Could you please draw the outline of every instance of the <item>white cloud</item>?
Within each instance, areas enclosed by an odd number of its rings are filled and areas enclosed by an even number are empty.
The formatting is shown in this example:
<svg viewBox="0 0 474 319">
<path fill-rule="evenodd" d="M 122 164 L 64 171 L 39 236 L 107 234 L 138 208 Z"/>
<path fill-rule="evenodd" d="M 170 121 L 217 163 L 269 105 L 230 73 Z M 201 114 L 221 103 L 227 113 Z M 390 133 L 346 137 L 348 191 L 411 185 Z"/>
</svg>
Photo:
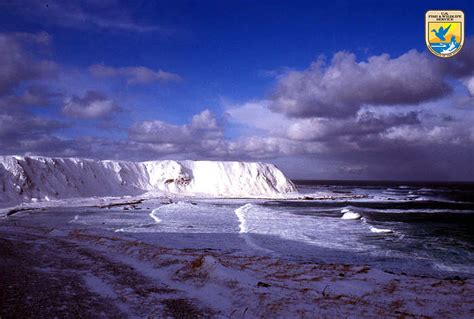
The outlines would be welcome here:
<svg viewBox="0 0 474 319">
<path fill-rule="evenodd" d="M 367 61 L 357 62 L 355 55 L 347 52 L 337 52 L 329 64 L 320 59 L 312 63 L 309 68 L 303 71 L 291 71 L 280 77 L 269 103 L 269 108 L 293 117 L 319 117 L 342 118 L 353 116 L 363 105 L 410 105 L 417 104 L 442 97 L 448 94 L 451 90 L 450 86 L 445 82 L 445 77 L 432 58 L 422 53 L 412 50 L 396 58 L 391 58 L 386 54 L 369 57 Z"/>
<path fill-rule="evenodd" d="M 84 97 L 73 96 L 65 99 L 64 104 L 62 110 L 65 115 L 73 118 L 86 119 L 93 119 L 106 118 L 110 117 L 114 113 L 118 112 L 121 110 L 116 104 L 113 100 L 109 99 L 101 93 L 94 91 L 88 91 Z"/>
<path fill-rule="evenodd" d="M 25 33 L 0 33 L 0 55 L 1 59 L 0 68 L 0 94 L 10 93 L 22 83 L 30 81 L 53 77 L 55 75 L 57 67 L 54 62 L 47 60 L 42 60 L 35 57 L 28 48 L 30 46 L 48 46 L 50 39 L 49 35 L 43 32 L 37 34 Z"/>
<path fill-rule="evenodd" d="M 122 67 L 116 68 L 99 64 L 95 64 L 91 66 L 90 65 L 89 70 L 93 76 L 100 77 L 121 77 L 125 78 L 128 84 L 146 84 L 158 81 L 159 82 L 173 82 L 180 81 L 181 77 L 174 73 L 168 72 L 161 70 L 153 70 L 149 68 L 143 66 L 127 67 Z"/>
<path fill-rule="evenodd" d="M 218 126 L 215 116 L 212 112 L 206 109 L 200 113 L 193 116 L 189 124 L 181 125 L 177 125 L 169 124 L 159 120 L 153 120 L 137 123 L 130 128 L 129 133 L 129 138 L 133 141 L 158 144 L 164 144 L 169 143 L 173 144 L 188 145 L 192 147 L 203 143 L 207 143 L 211 140 L 217 140 L 223 137 L 222 128 Z"/>
<path fill-rule="evenodd" d="M 286 128 L 292 121 L 288 119 L 282 114 L 271 111 L 268 107 L 270 102 L 267 100 L 257 100 L 245 103 L 241 105 L 234 105 L 228 106 L 226 113 L 228 116 L 229 121 L 239 124 L 259 129 L 276 134 L 286 130 Z"/>
<path fill-rule="evenodd" d="M 463 81 L 464 84 L 468 90 L 472 97 L 473 95 L 474 97 L 474 77 L 471 77 L 464 80 Z"/>
</svg>

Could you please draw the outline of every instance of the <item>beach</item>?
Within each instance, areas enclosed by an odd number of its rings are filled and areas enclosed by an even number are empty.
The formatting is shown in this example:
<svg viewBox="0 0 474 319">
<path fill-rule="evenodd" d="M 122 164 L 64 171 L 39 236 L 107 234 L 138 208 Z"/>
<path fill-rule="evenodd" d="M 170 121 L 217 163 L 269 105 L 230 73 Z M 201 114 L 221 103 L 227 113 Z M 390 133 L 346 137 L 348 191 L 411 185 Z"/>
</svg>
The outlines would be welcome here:
<svg viewBox="0 0 474 319">
<path fill-rule="evenodd" d="M 220 227 L 220 231 L 211 230 L 217 220 L 189 219 L 186 232 L 161 228 L 161 232 L 153 227 L 180 227 L 165 214 L 160 215 L 162 225 L 158 226 L 150 216 L 149 225 L 129 217 L 134 214 L 151 214 L 154 206 L 175 206 L 172 211 L 186 215 L 186 207 L 207 207 L 209 200 L 183 199 L 176 204 L 176 199 L 160 198 L 137 203 L 98 207 L 47 207 L 16 212 L 0 222 L 2 283 L 1 318 L 19 317 L 107 317 L 128 318 L 141 317 L 286 318 L 290 317 L 305 318 L 372 318 L 389 317 L 420 318 L 472 318 L 474 283 L 472 278 L 455 275 L 448 276 L 411 274 L 400 271 L 382 270 L 372 265 L 364 265 L 363 260 L 353 262 L 317 262 L 286 256 L 280 252 L 271 250 L 273 241 L 278 240 L 267 234 L 254 236 L 240 231 L 238 218 L 235 222 L 236 231 Z M 124 220 L 135 229 L 126 231 Z M 223 209 L 226 199 L 216 202 Z M 233 206 L 242 204 L 230 201 Z"/>
</svg>

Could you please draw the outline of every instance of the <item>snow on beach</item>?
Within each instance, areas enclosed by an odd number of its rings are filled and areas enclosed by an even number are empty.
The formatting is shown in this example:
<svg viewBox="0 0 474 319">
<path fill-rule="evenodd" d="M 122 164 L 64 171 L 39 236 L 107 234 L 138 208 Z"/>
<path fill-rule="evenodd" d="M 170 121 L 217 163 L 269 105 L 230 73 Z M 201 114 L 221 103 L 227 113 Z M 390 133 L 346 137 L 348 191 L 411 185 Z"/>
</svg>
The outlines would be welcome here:
<svg viewBox="0 0 474 319">
<path fill-rule="evenodd" d="M 25 315 L 39 313 L 45 316 L 70 315 L 73 310 L 85 317 L 203 317 L 276 318 L 353 317 L 357 318 L 408 317 L 472 318 L 474 299 L 474 287 L 472 279 L 440 279 L 392 274 L 369 267 L 338 264 L 299 263 L 249 252 L 245 254 L 225 249 L 197 248 L 179 249 L 147 243 L 121 233 L 115 233 L 75 224 L 34 223 L 18 216 L 0 226 L 2 246 L 0 266 L 4 275 L 0 279 L 2 286 L 1 298 L 2 313 L 12 311 L 22 303 L 28 306 L 23 309 Z M 182 234 L 170 234 L 170 241 L 179 239 Z M 40 297 L 35 289 L 39 284 L 42 288 Z"/>
<path fill-rule="evenodd" d="M 1 286 L 6 288 L 0 294 L 2 314 L 19 306 L 25 316 L 38 312 L 47 316 L 70 315 L 71 309 L 79 309 L 82 316 L 97 317 L 99 313 L 108 317 L 240 317 L 247 318 L 270 317 L 274 318 L 353 317 L 359 318 L 404 317 L 470 318 L 474 309 L 474 280 L 459 277 L 439 278 L 382 271 L 375 267 L 357 264 L 325 263 L 291 260 L 260 245 L 267 238 L 272 238 L 285 220 L 273 215 L 273 223 L 268 212 L 245 200 L 231 200 L 235 211 L 223 205 L 228 199 L 213 202 L 190 199 L 176 202 L 162 198 L 122 206 L 86 207 L 62 207 L 18 212 L 0 222 L 0 239 L 3 248 L 0 252 Z M 334 224 L 338 221 L 347 227 L 354 224 L 362 230 L 367 227 L 359 221 L 334 218 Z M 306 231 L 318 224 L 308 224 L 306 229 L 296 229 L 296 235 L 303 238 Z M 41 297 L 35 293 L 39 284 L 43 288 Z M 280 234 L 284 237 L 293 236 L 289 232 Z"/>
</svg>

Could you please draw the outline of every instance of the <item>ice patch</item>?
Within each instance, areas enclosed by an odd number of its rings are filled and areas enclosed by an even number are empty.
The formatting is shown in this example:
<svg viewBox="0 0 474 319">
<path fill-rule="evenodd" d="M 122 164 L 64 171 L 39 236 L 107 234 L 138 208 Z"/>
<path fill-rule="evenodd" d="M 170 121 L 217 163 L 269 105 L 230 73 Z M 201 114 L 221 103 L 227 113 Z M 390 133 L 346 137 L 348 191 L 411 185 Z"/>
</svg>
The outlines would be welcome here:
<svg viewBox="0 0 474 319">
<path fill-rule="evenodd" d="M 244 272 L 231 269 L 223 265 L 219 260 L 212 256 L 204 256 L 202 262 L 201 269 L 205 271 L 209 274 L 211 278 L 222 281 L 231 281 L 238 282 L 241 284 L 245 284 L 249 286 L 255 286 L 257 281 L 255 278 Z"/>
</svg>

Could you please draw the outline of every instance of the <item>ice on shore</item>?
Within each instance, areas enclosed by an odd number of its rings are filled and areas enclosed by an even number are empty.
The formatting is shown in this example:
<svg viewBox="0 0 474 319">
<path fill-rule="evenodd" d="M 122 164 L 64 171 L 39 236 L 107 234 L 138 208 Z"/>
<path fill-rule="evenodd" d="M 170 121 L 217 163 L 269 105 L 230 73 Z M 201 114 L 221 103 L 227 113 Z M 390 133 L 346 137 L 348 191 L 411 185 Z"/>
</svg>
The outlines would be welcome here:
<svg viewBox="0 0 474 319">
<path fill-rule="evenodd" d="M 364 318 L 407 317 L 472 318 L 474 287 L 472 279 L 454 278 L 444 279 L 386 272 L 368 266 L 332 263 L 298 262 L 270 256 L 266 257 L 253 254 L 239 254 L 211 249 L 181 249 L 142 242 L 119 233 L 112 234 L 91 228 L 87 229 L 63 230 L 62 236 L 44 232 L 44 227 L 38 227 L 37 220 L 28 219 L 28 227 L 10 224 L 1 230 L 3 235 L 18 251 L 10 256 L 20 263 L 34 251 L 43 258 L 32 257 L 16 269 L 5 267 L 6 292 L 16 297 L 16 277 L 9 274 L 38 273 L 45 277 L 61 278 L 65 272 L 74 282 L 74 286 L 64 283 L 64 288 L 43 291 L 41 296 L 53 296 L 50 300 L 79 300 L 70 305 L 83 305 L 82 299 L 95 301 L 89 306 L 87 314 L 100 309 L 100 303 L 118 308 L 123 315 L 112 316 L 105 313 L 103 317 L 159 318 L 176 317 L 259 318 Z M 44 300 L 40 298 L 17 299 L 9 298 L 14 302 L 4 303 L 11 314 Z M 39 296 L 30 290 L 38 287 L 27 281 L 21 281 L 21 289 L 30 295 Z M 175 243 L 183 234 L 176 234 L 173 239 Z M 86 290 L 72 290 L 68 287 L 79 287 Z M 40 234 L 42 240 L 36 240 Z"/>
<path fill-rule="evenodd" d="M 135 196 L 147 193 L 174 194 L 189 196 L 243 198 L 277 198 L 296 191 L 294 184 L 275 166 L 271 164 L 251 162 L 185 161 L 164 160 L 160 161 L 135 162 L 70 158 L 53 158 L 30 156 L 0 156 L 0 208 L 34 200 L 45 201 L 68 198 L 81 198 L 130 195 Z"/>
</svg>

